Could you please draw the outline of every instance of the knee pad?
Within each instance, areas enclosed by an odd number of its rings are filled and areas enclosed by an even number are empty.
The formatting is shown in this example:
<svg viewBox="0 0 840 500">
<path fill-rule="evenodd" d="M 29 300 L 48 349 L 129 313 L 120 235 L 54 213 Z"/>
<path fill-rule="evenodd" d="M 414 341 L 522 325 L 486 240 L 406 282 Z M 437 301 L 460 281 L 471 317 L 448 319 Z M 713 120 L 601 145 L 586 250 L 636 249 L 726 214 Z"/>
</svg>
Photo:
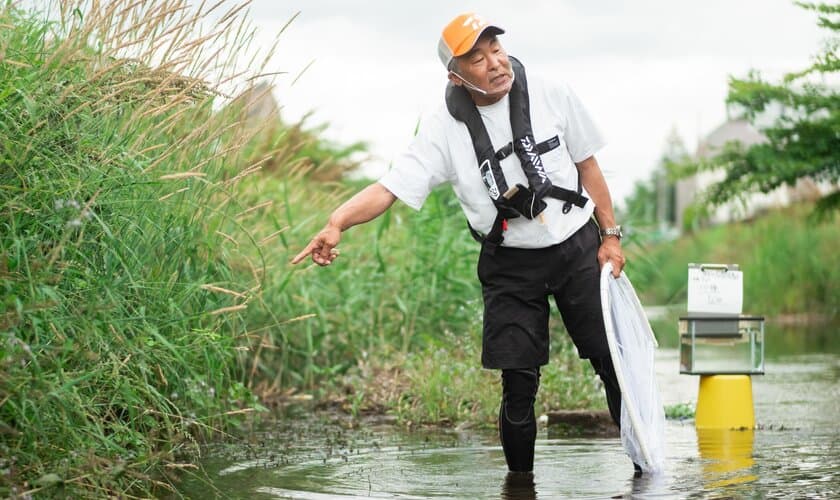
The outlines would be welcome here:
<svg viewBox="0 0 840 500">
<path fill-rule="evenodd" d="M 507 421 L 515 424 L 526 423 L 529 418 L 533 418 L 533 407 L 539 385 L 540 374 L 538 368 L 526 369 L 502 370 L 502 376 L 503 385 L 502 412 Z"/>
</svg>

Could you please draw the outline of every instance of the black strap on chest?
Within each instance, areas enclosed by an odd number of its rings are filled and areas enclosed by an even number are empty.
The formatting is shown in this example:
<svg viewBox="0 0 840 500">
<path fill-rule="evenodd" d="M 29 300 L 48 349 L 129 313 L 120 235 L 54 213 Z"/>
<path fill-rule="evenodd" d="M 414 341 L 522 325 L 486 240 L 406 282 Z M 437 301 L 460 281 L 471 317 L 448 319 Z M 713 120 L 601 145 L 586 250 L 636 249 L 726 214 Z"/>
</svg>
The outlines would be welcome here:
<svg viewBox="0 0 840 500">
<path fill-rule="evenodd" d="M 537 152 L 541 155 L 546 153 L 558 147 L 560 143 L 559 138 L 556 135 L 536 145 Z M 513 142 L 509 142 L 508 144 L 495 152 L 495 156 L 499 161 L 503 160 L 512 154 L 514 150 Z"/>
<path fill-rule="evenodd" d="M 530 104 L 524 67 L 516 58 L 510 57 L 514 73 L 514 80 L 509 94 L 510 114 L 513 141 L 497 151 L 493 146 L 480 114 L 466 89 L 449 83 L 445 92 L 447 109 L 454 118 L 466 124 L 472 141 L 482 179 L 497 210 L 497 216 L 489 234 L 483 235 L 470 227 L 470 231 L 476 239 L 495 248 L 502 242 L 508 220 L 522 216 L 532 219 L 538 216 L 547 206 L 543 198 L 547 196 L 565 201 L 562 212 L 567 214 L 573 205 L 583 208 L 589 199 L 581 195 L 582 189 L 579 176 L 576 191 L 554 186 L 546 173 L 540 156 L 561 145 L 557 135 L 539 143 L 535 142 L 530 119 Z M 510 189 L 501 168 L 500 161 L 516 153 L 528 183 L 527 187 L 519 184 Z"/>
</svg>

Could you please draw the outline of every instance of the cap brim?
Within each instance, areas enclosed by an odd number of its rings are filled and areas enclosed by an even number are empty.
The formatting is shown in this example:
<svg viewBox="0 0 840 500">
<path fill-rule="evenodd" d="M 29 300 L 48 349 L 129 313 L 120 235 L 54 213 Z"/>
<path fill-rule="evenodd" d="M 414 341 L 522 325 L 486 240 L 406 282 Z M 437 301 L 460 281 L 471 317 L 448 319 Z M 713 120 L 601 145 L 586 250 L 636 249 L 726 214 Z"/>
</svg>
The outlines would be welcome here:
<svg viewBox="0 0 840 500">
<path fill-rule="evenodd" d="M 454 57 L 459 57 L 470 52 L 481 37 L 485 34 L 496 35 L 505 33 L 505 30 L 497 26 L 493 25 L 487 25 L 480 31 L 471 44 L 464 50 L 457 54 L 453 54 Z"/>
</svg>

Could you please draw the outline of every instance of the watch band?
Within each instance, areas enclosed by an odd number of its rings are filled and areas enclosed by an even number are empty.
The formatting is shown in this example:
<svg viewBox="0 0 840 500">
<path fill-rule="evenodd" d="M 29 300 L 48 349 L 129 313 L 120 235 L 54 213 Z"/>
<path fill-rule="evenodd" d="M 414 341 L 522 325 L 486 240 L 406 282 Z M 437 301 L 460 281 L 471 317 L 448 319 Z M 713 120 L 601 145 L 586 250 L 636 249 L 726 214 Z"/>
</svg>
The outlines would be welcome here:
<svg viewBox="0 0 840 500">
<path fill-rule="evenodd" d="M 601 236 L 614 236 L 621 240 L 623 235 L 621 226 L 617 224 L 617 226 L 606 228 L 601 229 L 600 232 Z"/>
</svg>

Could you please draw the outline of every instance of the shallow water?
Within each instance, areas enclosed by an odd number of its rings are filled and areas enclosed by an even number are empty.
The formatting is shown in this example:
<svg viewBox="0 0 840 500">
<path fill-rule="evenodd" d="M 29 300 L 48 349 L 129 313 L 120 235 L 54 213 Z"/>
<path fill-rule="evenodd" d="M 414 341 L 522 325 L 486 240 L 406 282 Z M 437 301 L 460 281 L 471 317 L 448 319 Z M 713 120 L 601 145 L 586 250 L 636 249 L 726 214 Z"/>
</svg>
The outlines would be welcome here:
<svg viewBox="0 0 840 500">
<path fill-rule="evenodd" d="M 496 436 L 491 432 L 422 431 L 404 432 L 387 425 L 350 430 L 338 422 L 323 421 L 305 413 L 279 419 L 253 435 L 249 444 L 215 445 L 206 449 L 202 473 L 183 482 L 181 493 L 192 498 L 280 498 L 313 499 L 368 497 L 381 498 L 771 498 L 840 498 L 840 434 L 838 430 L 840 355 L 832 354 L 781 356 L 767 361 L 767 375 L 752 377 L 758 431 L 724 431 L 698 434 L 692 421 L 667 421 L 667 468 L 662 476 L 633 479 L 632 466 L 617 439 L 556 437 L 544 427 L 538 436 L 533 482 L 505 483 L 506 467 Z M 658 383 L 665 404 L 694 402 L 697 395 L 697 377 L 679 375 L 677 351 L 663 348 L 657 356 Z"/>
</svg>

